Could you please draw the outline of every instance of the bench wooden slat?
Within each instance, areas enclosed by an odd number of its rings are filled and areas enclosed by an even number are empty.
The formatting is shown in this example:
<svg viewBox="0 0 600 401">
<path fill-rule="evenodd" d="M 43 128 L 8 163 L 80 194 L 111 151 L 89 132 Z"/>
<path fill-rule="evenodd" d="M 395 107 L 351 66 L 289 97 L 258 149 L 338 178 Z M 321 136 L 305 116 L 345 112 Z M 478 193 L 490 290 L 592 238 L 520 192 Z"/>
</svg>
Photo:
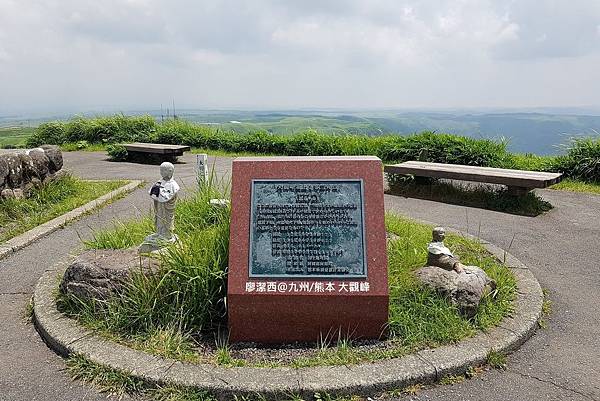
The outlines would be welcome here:
<svg viewBox="0 0 600 401">
<path fill-rule="evenodd" d="M 177 145 L 164 144 L 146 143 L 131 143 L 122 145 L 129 151 L 133 152 L 152 153 L 157 154 L 178 155 L 182 155 L 184 151 L 189 151 L 191 146 Z"/>
<path fill-rule="evenodd" d="M 513 187 L 532 188 L 544 188 L 559 182 L 563 174 L 557 173 L 518 170 L 484 167 L 413 161 L 409 161 L 403 163 L 392 165 L 386 165 L 384 169 L 386 173 L 405 174 L 409 174 L 422 177 L 441 178 L 497 184 L 501 184 Z"/>
</svg>

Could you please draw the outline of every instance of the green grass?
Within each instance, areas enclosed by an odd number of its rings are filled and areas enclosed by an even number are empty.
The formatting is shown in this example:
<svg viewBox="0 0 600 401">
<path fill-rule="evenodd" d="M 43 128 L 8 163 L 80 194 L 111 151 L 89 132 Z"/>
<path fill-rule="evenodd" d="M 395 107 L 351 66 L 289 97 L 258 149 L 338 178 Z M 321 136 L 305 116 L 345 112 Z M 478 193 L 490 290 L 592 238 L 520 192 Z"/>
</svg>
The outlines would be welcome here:
<svg viewBox="0 0 600 401">
<path fill-rule="evenodd" d="M 90 143 L 86 141 L 81 141 L 74 143 L 65 143 L 60 146 L 61 150 L 66 152 L 79 151 L 88 151 L 92 152 L 101 151 L 105 151 L 107 146 L 106 144 L 98 143 Z"/>
<path fill-rule="evenodd" d="M 540 171 L 548 171 L 552 170 L 557 158 L 554 156 L 540 156 L 530 153 L 525 154 L 512 154 L 506 167 L 511 167 L 519 170 Z"/>
<path fill-rule="evenodd" d="M 73 379 L 84 381 L 93 385 L 103 392 L 121 397 L 127 394 L 134 397 L 139 396 L 152 401 L 216 401 L 216 398 L 207 392 L 190 388 L 172 385 L 160 385 L 144 381 L 135 377 L 128 372 L 118 371 L 90 361 L 81 355 L 72 355 L 67 360 L 67 370 Z"/>
<path fill-rule="evenodd" d="M 25 147 L 27 140 L 34 134 L 36 127 L 30 127 L 16 126 L 14 127 L 0 127 L 0 148 L 4 148 Z"/>
<path fill-rule="evenodd" d="M 597 194 L 600 194 L 600 183 L 588 183 L 576 180 L 570 179 L 565 179 L 559 183 L 552 186 L 550 188 L 555 190 L 559 190 L 577 192 Z"/>
<path fill-rule="evenodd" d="M 84 181 L 68 175 L 36 189 L 27 199 L 8 199 L 0 200 L 0 243 L 18 235 L 95 199 L 125 184 L 125 181 Z"/>
<path fill-rule="evenodd" d="M 488 365 L 495 369 L 498 369 L 505 370 L 507 365 L 507 360 L 506 355 L 500 352 L 494 351 L 493 350 L 488 353 L 486 357 L 486 361 Z"/>
<path fill-rule="evenodd" d="M 128 345 L 157 355 L 194 362 L 200 361 L 230 366 L 241 366 L 254 364 L 233 358 L 226 340 L 218 341 L 216 353 L 208 359 L 194 353 L 194 333 L 203 332 L 217 337 L 225 325 L 226 267 L 228 263 L 229 209 L 208 206 L 209 199 L 224 195 L 209 184 L 199 192 L 179 201 L 177 205 L 175 226 L 181 242 L 179 246 L 167 248 L 159 273 L 150 277 L 136 274 L 122 295 L 105 302 L 85 303 L 69 297 L 59 296 L 58 301 L 60 310 L 101 334 Z M 433 292 L 419 285 L 411 271 L 424 265 L 426 260 L 426 246 L 431 237 L 431 227 L 391 214 L 386 216 L 386 229 L 398 237 L 388 243 L 390 297 L 389 346 L 381 349 L 363 349 L 342 334 L 323 339 L 312 355 L 294 360 L 291 366 L 339 365 L 356 363 L 400 356 L 418 349 L 453 343 L 496 325 L 511 312 L 516 289 L 515 279 L 507 268 L 498 262 L 479 243 L 453 235 L 448 236 L 448 245 L 468 264 L 481 266 L 497 283 L 497 291 L 483 300 L 475 318 L 470 320 L 461 316 L 455 306 Z M 85 246 L 96 249 L 127 248 L 138 245 L 153 228 L 149 217 L 117 224 L 111 229 L 97 232 Z M 266 360 L 254 365 L 266 367 L 279 366 L 279 363 Z"/>
<path fill-rule="evenodd" d="M 440 384 L 445 385 L 452 385 L 461 383 L 467 378 L 463 375 L 446 375 L 448 376 L 444 376 L 440 381 Z"/>
<path fill-rule="evenodd" d="M 543 295 L 542 312 L 540 317 L 538 320 L 538 326 L 543 329 L 548 328 L 548 319 L 552 312 L 552 302 L 549 295 L 549 291 L 545 288 L 542 289 Z"/>
<path fill-rule="evenodd" d="M 536 216 L 552 209 L 552 205 L 533 192 L 520 196 L 511 196 L 506 188 L 483 185 L 478 185 L 451 183 L 437 180 L 433 180 L 423 183 L 408 179 L 403 180 L 387 175 L 390 188 L 390 193 L 396 195 L 437 201 L 465 206 L 481 208 L 515 214 L 530 216 Z"/>
</svg>

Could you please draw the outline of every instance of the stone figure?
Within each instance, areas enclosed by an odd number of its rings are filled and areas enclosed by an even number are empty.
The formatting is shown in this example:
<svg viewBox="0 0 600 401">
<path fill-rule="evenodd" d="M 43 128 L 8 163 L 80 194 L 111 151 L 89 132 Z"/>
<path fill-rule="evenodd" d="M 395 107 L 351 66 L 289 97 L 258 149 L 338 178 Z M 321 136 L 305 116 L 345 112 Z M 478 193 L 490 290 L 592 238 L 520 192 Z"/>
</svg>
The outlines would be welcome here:
<svg viewBox="0 0 600 401">
<path fill-rule="evenodd" d="M 481 299 L 495 290 L 496 284 L 494 280 L 490 279 L 483 269 L 476 266 L 467 266 L 462 264 L 444 244 L 445 234 L 445 229 L 437 226 L 433 231 L 433 240 L 428 246 L 427 266 L 421 268 L 415 271 L 417 278 L 425 285 L 447 298 L 458 307 L 460 313 L 469 318 L 474 316 L 477 312 Z"/>
<path fill-rule="evenodd" d="M 175 206 L 178 192 L 180 188 L 176 181 L 173 179 L 174 167 L 172 163 L 165 162 L 160 165 L 160 172 L 162 179 L 156 182 L 149 190 L 149 194 L 153 201 L 155 217 L 155 226 L 156 232 L 146 237 L 139 249 L 139 253 L 146 253 L 158 250 L 168 244 L 177 241 L 177 236 L 173 234 L 175 211 Z"/>
<path fill-rule="evenodd" d="M 435 227 L 432 234 L 433 240 L 429 244 L 427 249 L 428 251 L 428 255 L 427 264 L 430 266 L 436 266 L 448 270 L 453 270 L 460 274 L 463 270 L 464 265 L 460 262 L 459 258 L 454 256 L 450 250 L 444 245 L 445 233 L 445 229 L 442 227 Z"/>
</svg>

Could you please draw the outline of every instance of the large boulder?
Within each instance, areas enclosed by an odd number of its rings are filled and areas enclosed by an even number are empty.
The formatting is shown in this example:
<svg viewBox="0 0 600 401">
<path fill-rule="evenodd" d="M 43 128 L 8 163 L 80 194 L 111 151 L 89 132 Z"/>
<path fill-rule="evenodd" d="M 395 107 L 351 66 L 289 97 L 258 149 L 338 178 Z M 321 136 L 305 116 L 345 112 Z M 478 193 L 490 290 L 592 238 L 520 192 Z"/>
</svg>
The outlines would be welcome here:
<svg viewBox="0 0 600 401">
<path fill-rule="evenodd" d="M 60 149 L 57 145 L 44 145 L 40 148 L 44 150 L 44 151 L 49 160 L 49 166 L 48 164 L 50 175 L 62 169 L 63 165 L 63 160 L 62 153 Z"/>
<path fill-rule="evenodd" d="M 104 300 L 120 293 L 134 272 L 139 272 L 146 275 L 153 275 L 159 270 L 160 262 L 157 258 L 139 256 L 136 249 L 127 249 L 123 250 L 89 250 L 79 255 L 68 267 L 59 286 L 60 291 L 64 294 L 72 295 L 82 300 Z"/>
<path fill-rule="evenodd" d="M 446 270 L 436 266 L 426 266 L 414 271 L 417 278 L 426 286 L 446 297 L 457 306 L 461 314 L 469 318 L 473 317 L 477 312 L 479 304 L 482 298 L 495 290 L 496 284 L 494 280 L 490 279 L 482 269 L 476 266 L 463 266 L 463 272 L 459 273 L 452 270 Z"/>
</svg>

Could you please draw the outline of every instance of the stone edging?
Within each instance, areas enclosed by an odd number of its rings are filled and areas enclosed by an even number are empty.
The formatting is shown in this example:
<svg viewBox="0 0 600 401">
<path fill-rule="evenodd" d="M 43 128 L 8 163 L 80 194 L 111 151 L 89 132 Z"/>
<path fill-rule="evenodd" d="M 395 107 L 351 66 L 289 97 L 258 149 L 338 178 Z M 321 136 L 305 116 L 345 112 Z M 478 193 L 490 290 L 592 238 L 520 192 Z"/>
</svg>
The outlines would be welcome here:
<svg viewBox="0 0 600 401">
<path fill-rule="evenodd" d="M 435 382 L 447 375 L 463 374 L 470 366 L 485 363 L 488 354 L 491 350 L 503 353 L 513 352 L 535 332 L 542 311 L 543 295 L 538 282 L 526 266 L 511 255 L 488 243 L 481 243 L 500 260 L 505 260 L 517 279 L 517 296 L 513 316 L 505 318 L 500 325 L 456 344 L 425 350 L 398 358 L 348 366 L 322 366 L 306 368 L 258 368 L 246 367 L 228 368 L 205 364 L 191 364 L 158 357 L 103 339 L 57 311 L 53 293 L 57 285 L 57 275 L 67 267 L 65 262 L 44 273 L 37 285 L 34 295 L 34 320 L 36 328 L 51 348 L 61 355 L 79 354 L 96 363 L 129 373 L 137 377 L 153 383 L 168 383 L 204 389 L 222 398 L 236 395 L 260 393 L 266 396 L 275 397 L 292 393 L 309 396 L 317 392 L 370 395 L 386 390 L 401 388 L 417 383 Z"/>
<path fill-rule="evenodd" d="M 118 188 L 62 215 L 57 217 L 19 235 L 8 240 L 0 245 L 0 259 L 1 259 L 27 246 L 33 242 L 53 232 L 67 224 L 69 222 L 78 218 L 84 214 L 94 210 L 108 202 L 115 197 L 133 190 L 144 182 L 140 180 L 128 180 L 129 183 Z"/>
</svg>

